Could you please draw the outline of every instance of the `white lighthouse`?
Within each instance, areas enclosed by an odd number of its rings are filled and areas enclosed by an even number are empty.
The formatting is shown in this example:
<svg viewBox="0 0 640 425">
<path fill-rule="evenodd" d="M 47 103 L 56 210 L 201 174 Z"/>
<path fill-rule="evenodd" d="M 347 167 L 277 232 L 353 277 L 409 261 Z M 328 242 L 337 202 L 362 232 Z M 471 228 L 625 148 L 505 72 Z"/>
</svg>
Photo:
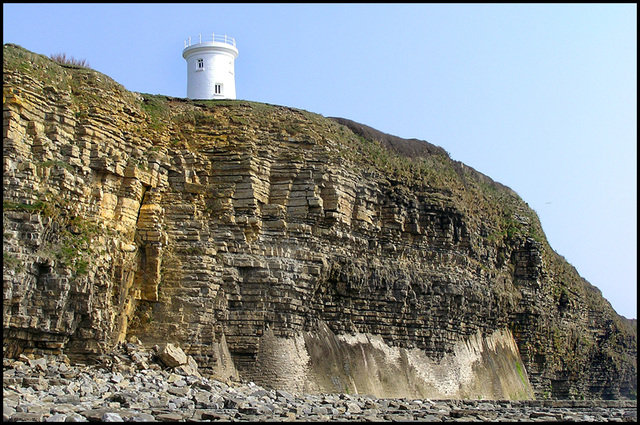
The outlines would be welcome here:
<svg viewBox="0 0 640 425">
<path fill-rule="evenodd" d="M 238 54 L 235 40 L 225 35 L 211 34 L 211 37 L 199 35 L 197 44 L 192 44 L 191 36 L 185 43 L 185 47 L 182 53 L 183 58 L 187 61 L 187 98 L 192 99 L 236 99 L 234 61 Z"/>
</svg>

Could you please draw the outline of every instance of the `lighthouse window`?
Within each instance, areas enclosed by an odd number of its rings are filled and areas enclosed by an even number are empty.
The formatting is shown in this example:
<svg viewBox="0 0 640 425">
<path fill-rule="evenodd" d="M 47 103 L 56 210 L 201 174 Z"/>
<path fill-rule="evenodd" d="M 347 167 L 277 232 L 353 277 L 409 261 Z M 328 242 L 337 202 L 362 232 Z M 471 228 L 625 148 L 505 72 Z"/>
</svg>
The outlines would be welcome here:
<svg viewBox="0 0 640 425">
<path fill-rule="evenodd" d="M 203 59 L 197 59 L 197 63 L 196 68 L 198 70 L 203 70 L 204 68 L 204 64 Z"/>
<path fill-rule="evenodd" d="M 222 84 L 215 84 L 214 90 L 215 94 L 222 94 Z"/>
</svg>

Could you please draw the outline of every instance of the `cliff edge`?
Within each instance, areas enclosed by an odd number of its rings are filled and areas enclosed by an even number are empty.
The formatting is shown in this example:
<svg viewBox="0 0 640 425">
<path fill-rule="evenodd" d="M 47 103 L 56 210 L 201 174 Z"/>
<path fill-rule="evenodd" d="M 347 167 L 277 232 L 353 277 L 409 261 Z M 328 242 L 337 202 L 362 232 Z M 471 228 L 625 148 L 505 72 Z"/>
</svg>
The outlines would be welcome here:
<svg viewBox="0 0 640 425">
<path fill-rule="evenodd" d="M 177 343 L 198 362 L 200 372 L 219 378 L 239 376 L 269 387 L 301 392 L 344 392 L 373 394 L 379 397 L 478 398 L 636 398 L 637 323 L 618 316 L 601 294 L 548 245 L 536 214 L 511 189 L 449 157 L 443 149 L 423 141 L 401 139 L 345 119 L 325 117 L 302 110 L 248 101 L 199 101 L 133 93 L 99 72 L 76 66 L 65 66 L 15 45 L 3 45 L 3 350 L 6 358 L 25 353 L 63 353 L 82 362 L 96 358 L 119 343 L 135 338 L 148 347 L 165 342 Z"/>
</svg>

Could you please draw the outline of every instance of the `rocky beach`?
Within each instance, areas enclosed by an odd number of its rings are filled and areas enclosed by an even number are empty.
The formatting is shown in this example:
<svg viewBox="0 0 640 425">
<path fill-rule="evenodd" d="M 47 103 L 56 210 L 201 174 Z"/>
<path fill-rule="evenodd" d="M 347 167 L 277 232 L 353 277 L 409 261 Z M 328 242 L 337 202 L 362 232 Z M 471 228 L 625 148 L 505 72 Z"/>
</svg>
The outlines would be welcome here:
<svg viewBox="0 0 640 425">
<path fill-rule="evenodd" d="M 101 357 L 99 363 L 92 365 L 72 364 L 66 355 L 50 356 L 22 355 L 17 359 L 3 359 L 3 422 L 121 422 L 256 421 L 420 421 L 428 422 L 467 421 L 594 422 L 637 422 L 637 400 L 478 400 L 384 399 L 364 394 L 292 394 L 286 391 L 265 388 L 252 382 L 233 380 L 222 382 L 202 376 L 198 371 L 197 364 L 178 347 L 168 344 L 149 352 L 137 344 L 127 343 Z"/>
</svg>

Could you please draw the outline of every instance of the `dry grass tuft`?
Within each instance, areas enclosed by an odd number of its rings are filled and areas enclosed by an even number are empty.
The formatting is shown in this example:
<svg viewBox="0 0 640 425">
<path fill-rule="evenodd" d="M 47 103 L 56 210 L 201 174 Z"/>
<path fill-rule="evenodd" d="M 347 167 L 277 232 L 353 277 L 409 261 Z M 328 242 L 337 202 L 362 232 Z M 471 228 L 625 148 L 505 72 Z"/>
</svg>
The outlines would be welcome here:
<svg viewBox="0 0 640 425">
<path fill-rule="evenodd" d="M 63 65 L 68 65 L 86 68 L 90 68 L 88 62 L 84 59 L 78 59 L 71 57 L 67 57 L 65 53 L 57 53 L 50 56 L 51 59 Z"/>
</svg>

